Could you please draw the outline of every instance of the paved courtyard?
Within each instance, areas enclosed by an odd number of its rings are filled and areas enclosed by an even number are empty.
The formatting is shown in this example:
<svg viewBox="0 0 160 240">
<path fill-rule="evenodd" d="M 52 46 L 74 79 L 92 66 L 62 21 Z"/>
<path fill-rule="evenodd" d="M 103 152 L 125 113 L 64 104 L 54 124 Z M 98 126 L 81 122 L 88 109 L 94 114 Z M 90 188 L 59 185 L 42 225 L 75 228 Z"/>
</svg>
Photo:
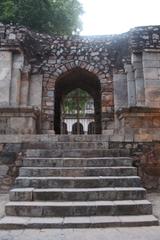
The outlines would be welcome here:
<svg viewBox="0 0 160 240">
<path fill-rule="evenodd" d="M 160 240 L 160 226 L 156 227 L 152 227 L 120 228 L 95 229 L 58 229 L 30 230 L 12 230 L 0 231 L 0 240 L 45 240 L 100 240 L 118 240 L 116 239 L 123 240 Z M 146 197 L 152 202 L 154 215 L 156 215 L 160 220 L 160 193 L 149 193 Z M 4 206 L 8 199 L 8 195 L 0 195 L 0 217 L 4 217 Z"/>
</svg>

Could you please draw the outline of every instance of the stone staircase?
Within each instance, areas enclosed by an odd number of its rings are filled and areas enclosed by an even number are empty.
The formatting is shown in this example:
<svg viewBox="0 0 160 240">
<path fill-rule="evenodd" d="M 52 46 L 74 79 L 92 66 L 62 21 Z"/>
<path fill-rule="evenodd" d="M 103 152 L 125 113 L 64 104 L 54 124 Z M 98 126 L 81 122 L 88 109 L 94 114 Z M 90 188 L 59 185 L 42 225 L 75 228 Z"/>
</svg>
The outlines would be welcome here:
<svg viewBox="0 0 160 240">
<path fill-rule="evenodd" d="M 28 143 L 26 153 L 23 159 L 23 165 L 20 169 L 19 176 L 16 180 L 14 188 L 10 192 L 10 201 L 5 207 L 6 216 L 0 220 L 0 229 L 35 228 L 79 228 L 100 227 L 145 226 L 158 225 L 158 221 L 152 214 L 152 207 L 150 202 L 146 200 L 146 191 L 141 185 L 140 179 L 137 175 L 137 169 L 132 166 L 132 158 L 128 157 L 129 151 L 122 149 L 107 149 L 107 142 L 95 141 L 78 142 L 74 141 L 70 142 L 64 141 L 65 142 L 44 143 Z"/>
</svg>

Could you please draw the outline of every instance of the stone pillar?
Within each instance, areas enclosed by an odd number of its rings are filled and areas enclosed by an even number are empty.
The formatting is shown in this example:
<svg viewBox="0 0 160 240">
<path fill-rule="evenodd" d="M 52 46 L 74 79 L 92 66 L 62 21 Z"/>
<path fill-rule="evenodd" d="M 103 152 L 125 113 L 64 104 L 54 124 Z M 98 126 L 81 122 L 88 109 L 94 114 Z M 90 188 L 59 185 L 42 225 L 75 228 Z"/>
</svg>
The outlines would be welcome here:
<svg viewBox="0 0 160 240">
<path fill-rule="evenodd" d="M 21 82 L 20 97 L 20 105 L 22 106 L 26 106 L 28 105 L 29 97 L 29 92 L 30 76 L 29 71 L 28 69 L 24 69 L 22 72 Z"/>
<path fill-rule="evenodd" d="M 136 94 L 135 83 L 134 72 L 132 66 L 133 65 L 126 64 L 125 66 L 125 70 L 127 74 L 127 81 L 128 97 L 128 107 L 135 106 L 136 106 Z"/>
<path fill-rule="evenodd" d="M 29 98 L 29 105 L 31 106 L 35 106 L 39 108 L 40 109 L 41 109 L 42 101 L 42 79 L 43 79 L 42 75 L 38 74 L 34 75 L 32 75 L 30 81 Z"/>
<path fill-rule="evenodd" d="M 0 105 L 2 105 L 9 106 L 10 102 L 10 93 L 11 83 L 12 65 L 12 52 L 8 51 L 0 51 Z"/>
<path fill-rule="evenodd" d="M 136 106 L 145 106 L 145 98 L 144 81 L 143 69 L 142 60 L 142 55 L 141 53 L 137 53 L 137 54 L 132 53 L 131 59 L 134 71 L 135 77 L 136 96 Z"/>
<path fill-rule="evenodd" d="M 145 103 L 147 107 L 156 108 L 160 108 L 160 50 L 155 50 L 145 50 L 143 53 L 143 64 L 144 70 L 145 96 Z"/>
<path fill-rule="evenodd" d="M 113 78 L 114 94 L 114 108 L 115 112 L 116 113 L 117 110 L 128 107 L 128 102 L 127 85 L 127 75 L 123 73 L 118 73 L 120 74 L 114 74 Z M 117 115 L 115 114 L 115 132 L 116 133 L 120 127 L 118 117 L 117 119 Z"/>
<path fill-rule="evenodd" d="M 128 107 L 128 101 L 127 84 L 127 75 L 123 73 L 119 73 L 121 74 L 114 74 L 113 78 L 114 92 L 114 103 L 115 111 L 117 111 L 119 109 Z"/>
<path fill-rule="evenodd" d="M 11 90 L 11 106 L 19 106 L 20 102 L 20 93 L 21 77 L 21 71 L 23 66 L 24 60 L 24 56 L 22 54 L 18 53 L 17 54 L 13 54 L 13 62 L 12 73 Z"/>
</svg>

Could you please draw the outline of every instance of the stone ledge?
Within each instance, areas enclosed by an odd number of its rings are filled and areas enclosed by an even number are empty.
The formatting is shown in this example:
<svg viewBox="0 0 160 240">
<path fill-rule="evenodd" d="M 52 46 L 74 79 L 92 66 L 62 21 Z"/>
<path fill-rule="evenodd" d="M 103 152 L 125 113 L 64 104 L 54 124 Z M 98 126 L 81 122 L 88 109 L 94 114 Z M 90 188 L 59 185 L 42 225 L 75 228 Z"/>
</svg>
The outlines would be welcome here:
<svg viewBox="0 0 160 240">
<path fill-rule="evenodd" d="M 56 142 L 58 141 L 63 142 L 67 141 L 82 142 L 91 142 L 89 141 L 98 142 L 107 142 L 134 143 L 150 143 L 158 141 L 160 141 L 160 135 L 154 134 L 149 138 L 141 137 L 143 136 L 136 134 L 137 135 L 130 134 L 132 135 L 124 135 L 126 136 L 118 135 L 107 136 L 105 135 L 85 135 L 81 136 L 77 135 L 78 136 L 66 135 L 65 135 L 45 134 L 4 134 L 0 135 L 0 144 L 7 143 L 24 143 L 31 142 L 29 143 L 50 142 L 48 141 Z"/>
<path fill-rule="evenodd" d="M 1 105 L 0 110 L 0 134 L 36 134 L 38 130 L 38 125 L 40 113 L 39 109 L 38 109 L 31 107 L 2 107 Z"/>
<path fill-rule="evenodd" d="M 135 107 L 123 108 L 116 111 L 116 113 L 119 117 L 121 114 L 128 113 L 137 113 L 135 114 L 140 113 L 159 113 L 160 115 L 160 108 L 156 108 L 144 107 L 137 107 L 139 106 Z"/>
<path fill-rule="evenodd" d="M 35 113 L 37 116 L 40 112 L 40 109 L 30 106 L 25 107 L 25 106 L 16 107 L 12 106 L 0 106 L 0 113 L 11 113 L 9 112 L 14 113 Z"/>
</svg>

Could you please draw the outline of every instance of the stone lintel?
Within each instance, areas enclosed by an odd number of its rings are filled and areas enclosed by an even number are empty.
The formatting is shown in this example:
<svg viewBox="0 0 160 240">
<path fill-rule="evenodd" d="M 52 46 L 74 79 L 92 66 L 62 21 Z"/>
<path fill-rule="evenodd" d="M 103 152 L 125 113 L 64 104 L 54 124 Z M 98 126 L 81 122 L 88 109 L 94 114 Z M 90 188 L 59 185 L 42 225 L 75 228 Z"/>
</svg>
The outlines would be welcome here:
<svg viewBox="0 0 160 240">
<path fill-rule="evenodd" d="M 19 107 L 15 107 L 11 106 L 13 107 L 6 106 L 8 107 L 2 106 L 0 106 L 0 114 L 4 112 L 5 113 L 33 113 L 37 115 L 39 115 L 40 110 L 38 108 L 30 107 L 31 106 L 25 107 L 21 106 Z"/>
<path fill-rule="evenodd" d="M 0 51 L 8 51 L 6 52 L 10 51 L 16 53 L 23 53 L 22 49 L 18 47 L 12 47 L 14 46 L 10 47 L 2 47 L 1 46 Z"/>
<path fill-rule="evenodd" d="M 157 108 L 143 107 L 140 106 L 138 107 L 122 108 L 117 111 L 116 114 L 119 115 L 123 113 L 159 113 L 160 115 L 160 108 Z"/>
</svg>

